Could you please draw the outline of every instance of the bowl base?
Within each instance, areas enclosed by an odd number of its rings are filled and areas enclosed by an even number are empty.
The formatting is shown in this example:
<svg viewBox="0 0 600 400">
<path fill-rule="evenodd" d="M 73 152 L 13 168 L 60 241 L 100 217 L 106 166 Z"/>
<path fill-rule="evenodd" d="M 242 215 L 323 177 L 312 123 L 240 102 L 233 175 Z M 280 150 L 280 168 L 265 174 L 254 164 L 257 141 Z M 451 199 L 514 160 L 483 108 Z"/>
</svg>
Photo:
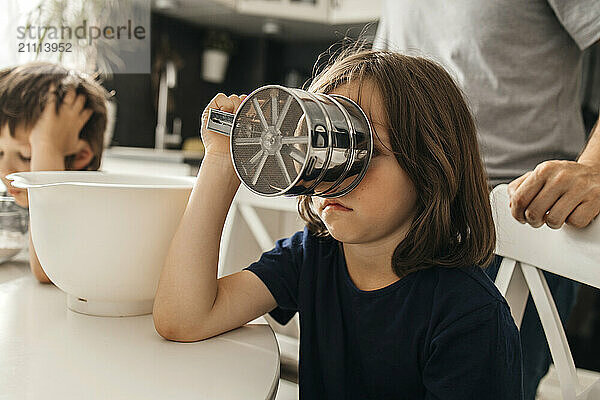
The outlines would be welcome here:
<svg viewBox="0 0 600 400">
<path fill-rule="evenodd" d="M 114 302 L 108 301 L 87 300 L 68 294 L 67 297 L 67 305 L 70 310 L 84 314 L 96 316 L 102 316 L 119 317 L 143 315 L 152 313 L 153 304 L 153 300 L 131 301 Z"/>
</svg>

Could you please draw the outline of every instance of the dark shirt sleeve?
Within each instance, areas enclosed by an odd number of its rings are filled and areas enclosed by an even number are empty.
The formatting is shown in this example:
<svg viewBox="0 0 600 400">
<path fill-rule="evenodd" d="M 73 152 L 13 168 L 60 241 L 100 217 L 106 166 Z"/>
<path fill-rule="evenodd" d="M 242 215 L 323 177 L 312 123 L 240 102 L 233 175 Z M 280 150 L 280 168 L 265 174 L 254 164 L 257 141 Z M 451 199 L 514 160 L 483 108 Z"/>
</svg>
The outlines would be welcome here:
<svg viewBox="0 0 600 400">
<path fill-rule="evenodd" d="M 267 252 L 263 253 L 259 260 L 245 269 L 250 271 L 257 275 L 267 287 L 277 302 L 278 307 L 271 311 L 270 314 L 279 324 L 286 324 L 291 319 L 298 310 L 298 284 L 303 255 L 303 232 L 298 232 L 289 238 L 278 240 L 276 243 L 275 248 Z"/>
<path fill-rule="evenodd" d="M 520 341 L 518 332 L 506 304 L 498 301 L 484 306 L 461 317 L 445 327 L 440 327 L 439 332 L 431 341 L 423 372 L 423 380 L 426 391 L 425 399 L 430 400 L 474 399 L 505 400 L 522 399 L 522 374 Z"/>
</svg>

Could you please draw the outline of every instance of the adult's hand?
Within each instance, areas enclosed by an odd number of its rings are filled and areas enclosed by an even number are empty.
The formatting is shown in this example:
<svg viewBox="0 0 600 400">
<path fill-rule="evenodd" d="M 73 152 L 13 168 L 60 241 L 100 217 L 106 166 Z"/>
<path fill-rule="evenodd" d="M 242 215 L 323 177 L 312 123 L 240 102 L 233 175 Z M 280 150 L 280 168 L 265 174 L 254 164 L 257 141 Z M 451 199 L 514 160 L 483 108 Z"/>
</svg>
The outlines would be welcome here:
<svg viewBox="0 0 600 400">
<path fill-rule="evenodd" d="M 600 212 L 600 166 L 580 162 L 556 160 L 552 160 L 541 163 L 532 171 L 528 172 L 510 183 L 508 189 L 512 216 L 522 223 L 527 223 L 536 228 L 546 223 L 550 228 L 557 229 L 566 223 L 577 228 L 582 228 L 588 225 Z"/>
</svg>

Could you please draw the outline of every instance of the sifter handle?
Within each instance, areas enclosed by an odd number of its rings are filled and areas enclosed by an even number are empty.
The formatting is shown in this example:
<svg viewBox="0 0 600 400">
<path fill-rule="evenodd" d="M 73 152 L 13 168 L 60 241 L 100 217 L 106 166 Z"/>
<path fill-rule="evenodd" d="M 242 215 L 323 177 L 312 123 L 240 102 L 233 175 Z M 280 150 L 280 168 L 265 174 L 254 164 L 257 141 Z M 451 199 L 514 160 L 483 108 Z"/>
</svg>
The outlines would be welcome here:
<svg viewBox="0 0 600 400">
<path fill-rule="evenodd" d="M 216 109 L 211 108 L 208 114 L 207 129 L 227 136 L 231 136 L 232 126 L 235 114 Z"/>
</svg>

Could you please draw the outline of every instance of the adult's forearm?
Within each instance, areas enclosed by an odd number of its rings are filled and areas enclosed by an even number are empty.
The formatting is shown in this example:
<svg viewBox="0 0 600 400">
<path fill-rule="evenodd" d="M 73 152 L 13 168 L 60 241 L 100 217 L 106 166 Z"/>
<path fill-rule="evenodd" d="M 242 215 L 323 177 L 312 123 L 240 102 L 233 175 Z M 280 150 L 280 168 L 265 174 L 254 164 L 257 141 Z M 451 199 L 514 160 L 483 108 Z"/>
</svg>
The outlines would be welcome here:
<svg viewBox="0 0 600 400">
<path fill-rule="evenodd" d="M 584 149 L 578 159 L 580 163 L 592 166 L 600 167 L 600 118 L 593 128 L 587 143 Z"/>
<path fill-rule="evenodd" d="M 185 211 L 171 244 L 161 276 L 154 305 L 154 318 L 158 330 L 196 332 L 210 312 L 217 296 L 217 270 L 220 239 L 224 223 L 230 206 L 240 183 L 232 168 L 229 157 L 207 155 L 204 159 Z"/>
</svg>

